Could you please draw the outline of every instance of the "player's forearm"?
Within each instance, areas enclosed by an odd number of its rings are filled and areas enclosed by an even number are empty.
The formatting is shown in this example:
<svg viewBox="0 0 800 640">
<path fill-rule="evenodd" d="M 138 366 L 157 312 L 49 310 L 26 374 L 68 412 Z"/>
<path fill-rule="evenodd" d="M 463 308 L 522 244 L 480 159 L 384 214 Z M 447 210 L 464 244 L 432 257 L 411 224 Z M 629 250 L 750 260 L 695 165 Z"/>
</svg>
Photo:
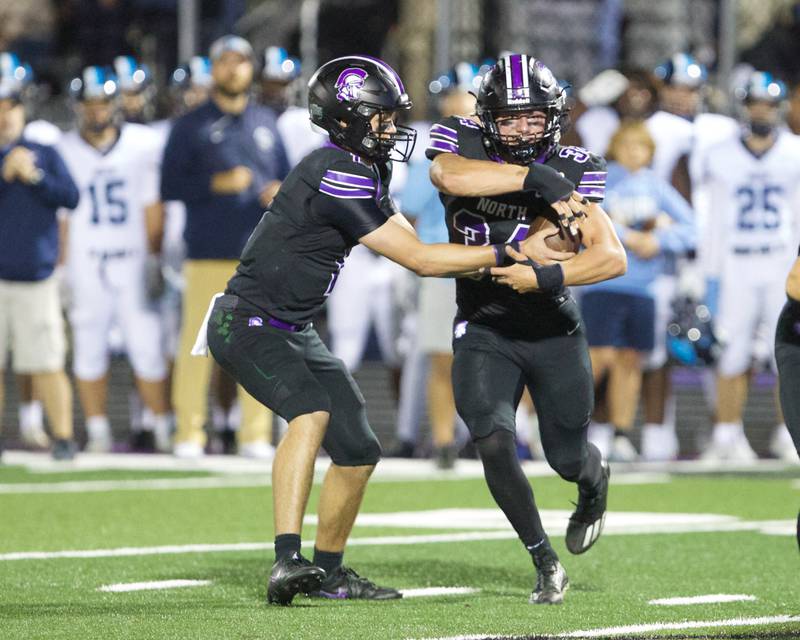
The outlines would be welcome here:
<svg viewBox="0 0 800 640">
<path fill-rule="evenodd" d="M 493 246 L 477 247 L 467 247 L 459 245 L 443 243 L 427 245 L 420 243 L 420 247 L 410 258 L 411 264 L 405 265 L 413 270 L 417 275 L 425 277 L 447 277 L 476 272 L 481 269 L 496 266 L 496 255 Z"/>
<path fill-rule="evenodd" d="M 489 196 L 522 191 L 529 168 L 523 166 L 468 159 L 452 154 L 442 154 L 431 164 L 430 175 L 431 181 L 438 190 L 449 195 L 471 197 Z"/>
<path fill-rule="evenodd" d="M 786 292 L 788 296 L 797 301 L 800 301 L 800 257 L 795 262 L 788 276 L 786 284 Z"/>
<path fill-rule="evenodd" d="M 600 243 L 593 245 L 585 249 L 575 257 L 561 263 L 564 274 L 564 284 L 568 286 L 591 284 L 621 276 L 627 271 L 627 260 L 625 252 L 621 245 Z"/>
</svg>

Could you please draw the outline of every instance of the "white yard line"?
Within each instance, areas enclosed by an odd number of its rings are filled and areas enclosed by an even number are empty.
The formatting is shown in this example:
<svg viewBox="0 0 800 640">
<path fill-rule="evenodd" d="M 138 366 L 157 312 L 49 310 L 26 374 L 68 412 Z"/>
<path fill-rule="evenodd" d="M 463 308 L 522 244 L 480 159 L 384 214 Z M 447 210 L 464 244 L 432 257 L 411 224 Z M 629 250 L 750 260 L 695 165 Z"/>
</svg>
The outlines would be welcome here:
<svg viewBox="0 0 800 640">
<path fill-rule="evenodd" d="M 580 630 L 560 635 L 557 637 L 612 637 L 617 635 L 634 634 L 672 630 L 698 629 L 728 627 L 753 626 L 762 626 L 795 622 L 800 622 L 800 616 L 778 615 L 780 616 L 745 618 L 737 618 L 721 620 L 691 621 L 668 623 L 655 623 L 624 626 L 587 630 Z"/>
<path fill-rule="evenodd" d="M 273 550 L 273 542 L 255 542 L 250 543 L 175 545 L 148 547 L 130 547 L 107 549 L 53 551 L 37 551 L 15 552 L 0 554 L 0 561 L 103 558 L 198 553 L 210 553 Z M 413 545 L 419 544 L 514 539 L 517 535 L 512 531 L 476 531 L 451 534 L 398 536 L 362 537 L 351 538 L 348 542 L 348 546 Z M 305 541 L 302 547 L 313 548 L 313 541 Z"/>
<path fill-rule="evenodd" d="M 572 638 L 605 637 L 612 638 L 616 636 L 671 630 L 698 629 L 728 627 L 755 626 L 764 626 L 794 622 L 800 622 L 800 616 L 779 615 L 768 617 L 738 618 L 722 620 L 694 621 L 688 621 L 672 623 L 656 623 L 573 631 L 552 636 L 554 638 Z M 500 636 L 490 633 L 440 637 L 410 638 L 406 640 L 485 640 L 489 638 L 496 640 L 522 640 L 524 636 L 510 636 L 506 635 Z"/>
<path fill-rule="evenodd" d="M 246 488 L 265 487 L 271 485 L 269 476 L 217 476 L 208 477 L 125 480 L 106 480 L 69 481 L 49 483 L 14 483 L 0 484 L 0 494 L 42 494 L 85 493 L 123 491 L 181 490 L 190 489 Z"/>
<path fill-rule="evenodd" d="M 414 512 L 382 513 L 365 513 L 359 515 L 355 525 L 360 528 L 377 527 L 401 529 L 464 529 L 460 532 L 423 535 L 397 535 L 351 538 L 349 546 L 405 545 L 514 539 L 516 535 L 497 509 L 443 509 Z M 751 531 L 763 531 L 771 534 L 781 531 L 794 536 L 794 521 L 741 521 L 734 517 L 709 514 L 672 514 L 637 512 L 608 512 L 604 536 Z M 246 543 L 194 544 L 78 550 L 9 552 L 0 554 L 0 561 L 35 560 L 47 560 L 61 558 L 96 558 L 197 553 L 212 553 L 272 550 L 272 542 L 250 542 Z M 541 510 L 541 515 L 546 526 L 553 531 L 565 531 L 569 511 Z M 306 524 L 316 524 L 316 516 L 311 514 L 305 518 Z M 314 543 L 308 540 L 303 546 L 311 547 Z"/>
<path fill-rule="evenodd" d="M 211 584 L 211 580 L 196 580 L 174 579 L 172 580 L 114 584 L 98 587 L 97 591 L 114 593 L 129 592 L 148 590 L 157 590 L 206 586 Z"/>
<path fill-rule="evenodd" d="M 647 604 L 668 606 L 679 605 L 687 605 L 752 601 L 758 600 L 755 596 L 742 594 L 709 594 L 709 595 L 663 598 L 650 600 Z"/>
<path fill-rule="evenodd" d="M 71 462 L 53 461 L 49 453 L 14 450 L 6 450 L 3 454 L 3 462 L 8 465 L 21 465 L 34 472 L 45 473 L 61 473 L 77 471 L 117 469 L 151 471 L 202 471 L 224 474 L 270 474 L 271 462 L 232 456 L 209 455 L 199 459 L 185 460 L 166 454 L 127 454 L 123 453 L 103 454 L 80 453 Z M 739 464 L 698 461 L 684 461 L 660 463 L 612 463 L 613 470 L 612 483 L 625 484 L 648 484 L 665 482 L 674 474 L 734 473 L 740 471 L 751 473 L 768 473 L 800 469 L 798 465 L 775 460 L 759 460 L 754 462 Z M 457 480 L 484 477 L 479 460 L 459 460 L 453 471 L 437 471 L 431 460 L 386 458 L 379 463 L 371 481 Z M 522 468 L 529 477 L 554 477 L 556 473 L 544 462 L 525 461 Z M 317 471 L 320 476 L 330 464 L 330 459 L 322 457 L 317 460 Z M 800 480 L 794 486 L 800 488 Z"/>
<path fill-rule="evenodd" d="M 461 595 L 477 593 L 481 589 L 469 587 L 427 587 L 429 588 L 406 589 L 401 590 L 404 598 L 431 597 L 449 595 Z"/>
</svg>

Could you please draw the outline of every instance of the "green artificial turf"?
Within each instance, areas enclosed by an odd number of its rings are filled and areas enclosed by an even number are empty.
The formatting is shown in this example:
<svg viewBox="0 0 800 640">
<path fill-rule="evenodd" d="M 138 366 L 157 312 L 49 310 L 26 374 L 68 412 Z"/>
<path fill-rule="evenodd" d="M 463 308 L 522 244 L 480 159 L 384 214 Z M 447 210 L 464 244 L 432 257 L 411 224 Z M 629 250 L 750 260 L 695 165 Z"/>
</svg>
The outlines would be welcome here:
<svg viewBox="0 0 800 640">
<path fill-rule="evenodd" d="M 794 537 L 745 531 L 727 532 L 604 536 L 585 556 L 570 556 L 558 535 L 552 539 L 572 582 L 563 607 L 541 607 L 526 604 L 536 576 L 527 554 L 515 539 L 351 547 L 346 561 L 374 581 L 402 588 L 469 586 L 480 592 L 378 603 L 318 601 L 299 596 L 290 608 L 264 605 L 271 550 L 101 558 L 0 561 L 0 639 L 104 638 L 367 639 L 430 638 L 463 635 L 540 636 L 612 626 L 800 614 L 800 557 Z M 271 541 L 271 494 L 266 487 L 0 495 L 0 553 Z M 614 511 L 712 513 L 752 520 L 790 520 L 796 517 L 800 496 L 789 478 L 681 477 L 668 483 L 613 486 L 608 508 Z M 494 508 L 482 480 L 440 481 L 375 483 L 369 488 L 362 511 L 368 513 L 456 508 Z M 800 633 L 798 621 L 780 625 L 658 632 L 631 637 L 791 637 Z M 575 487 L 555 478 L 535 478 L 532 482 L 540 509 L 570 509 Z M 117 594 L 97 592 L 101 585 L 173 579 L 211 580 L 210 586 Z M 756 601 L 682 606 L 652 606 L 649 599 L 704 594 L 750 594 Z M 190 474 L 119 472 L 63 473 L 63 477 L 46 474 L 50 481 L 186 477 Z M 442 533 L 448 530 L 356 526 L 353 537 Z M 0 467 L 0 483 L 31 482 L 43 475 Z M 314 527 L 305 527 L 304 539 L 313 540 Z M 314 513 L 318 491 L 316 487 L 308 511 Z"/>
</svg>

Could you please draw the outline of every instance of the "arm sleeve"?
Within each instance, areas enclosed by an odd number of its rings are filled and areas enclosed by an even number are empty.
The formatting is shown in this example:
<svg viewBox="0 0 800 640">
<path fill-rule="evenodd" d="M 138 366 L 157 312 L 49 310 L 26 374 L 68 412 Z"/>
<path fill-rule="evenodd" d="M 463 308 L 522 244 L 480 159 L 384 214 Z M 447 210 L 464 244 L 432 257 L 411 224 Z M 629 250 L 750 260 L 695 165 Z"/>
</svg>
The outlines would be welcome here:
<svg viewBox="0 0 800 640">
<path fill-rule="evenodd" d="M 664 182 L 660 183 L 659 194 L 660 208 L 672 218 L 673 224 L 663 229 L 657 230 L 656 234 L 663 251 L 675 254 L 685 253 L 695 248 L 696 242 L 696 229 L 692 209 L 679 192 L 670 184 Z"/>
<path fill-rule="evenodd" d="M 376 175 L 366 166 L 354 163 L 341 163 L 323 172 L 318 189 L 318 195 L 314 200 L 314 207 L 317 214 L 350 237 L 357 240 L 383 225 L 388 219 L 386 208 L 379 205 L 384 199 L 383 188 L 378 181 Z"/>
<path fill-rule="evenodd" d="M 210 177 L 201 171 L 198 166 L 194 141 L 197 134 L 196 128 L 192 127 L 190 121 L 180 118 L 176 122 L 170 133 L 163 155 L 161 167 L 161 201 L 176 200 L 186 202 L 202 199 L 210 195 Z"/>
<path fill-rule="evenodd" d="M 582 176 L 576 186 L 576 191 L 590 201 L 599 204 L 603 202 L 605 195 L 607 172 L 607 163 L 603 157 L 594 154 L 590 154 L 589 160 L 586 163 Z"/>
<path fill-rule="evenodd" d="M 463 118 L 447 117 L 432 125 L 429 133 L 430 137 L 428 146 L 425 152 L 428 159 L 432 159 L 441 153 L 459 153 L 459 138 L 463 136 L 462 127 L 468 127 L 480 132 L 480 127 L 470 120 Z"/>
<path fill-rule="evenodd" d="M 44 174 L 42 180 L 32 188 L 45 203 L 55 208 L 62 207 L 73 210 L 78 204 L 79 198 L 79 192 L 64 162 L 56 150 L 52 147 L 44 147 L 37 150 L 37 155 L 44 156 L 41 168 Z"/>
</svg>

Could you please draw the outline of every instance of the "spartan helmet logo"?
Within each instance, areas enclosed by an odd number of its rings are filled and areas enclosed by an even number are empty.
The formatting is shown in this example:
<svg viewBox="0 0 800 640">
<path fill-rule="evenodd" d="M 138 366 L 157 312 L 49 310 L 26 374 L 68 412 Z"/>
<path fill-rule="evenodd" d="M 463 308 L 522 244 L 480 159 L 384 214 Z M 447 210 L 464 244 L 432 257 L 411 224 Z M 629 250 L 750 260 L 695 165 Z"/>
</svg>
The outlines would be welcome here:
<svg viewBox="0 0 800 640">
<path fill-rule="evenodd" d="M 357 101 L 359 97 L 359 91 L 364 86 L 366 78 L 368 74 L 365 70 L 358 68 L 347 68 L 341 72 L 335 84 L 337 91 L 336 97 L 340 102 L 347 101 Z"/>
</svg>

